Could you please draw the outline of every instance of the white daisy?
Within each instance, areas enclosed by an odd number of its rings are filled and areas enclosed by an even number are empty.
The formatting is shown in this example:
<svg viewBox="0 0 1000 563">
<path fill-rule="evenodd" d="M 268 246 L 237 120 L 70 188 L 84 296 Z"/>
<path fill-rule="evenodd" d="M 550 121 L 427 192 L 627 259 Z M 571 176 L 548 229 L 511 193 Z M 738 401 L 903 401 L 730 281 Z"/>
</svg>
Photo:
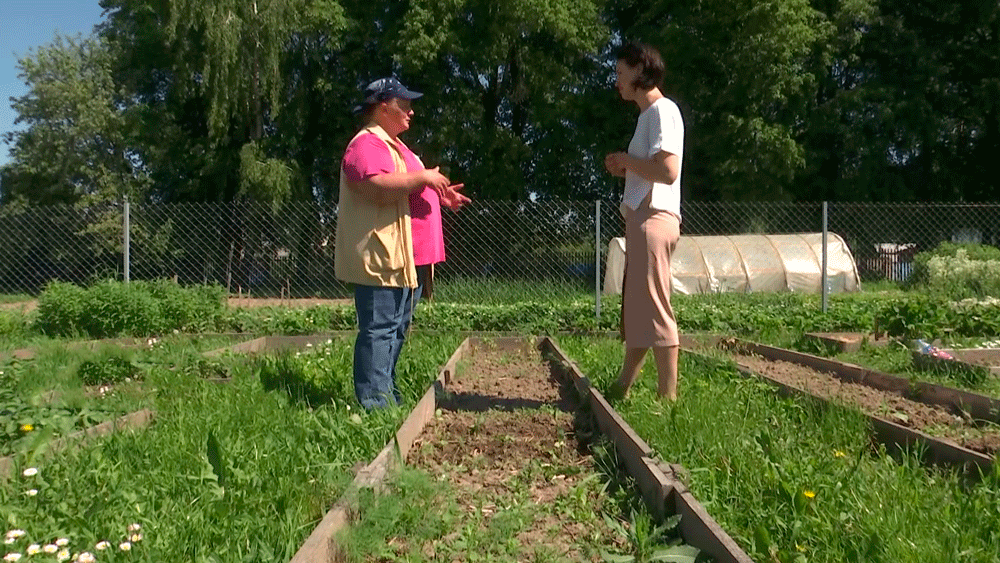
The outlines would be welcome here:
<svg viewBox="0 0 1000 563">
<path fill-rule="evenodd" d="M 95 545 L 95 549 L 101 551 L 107 550 L 107 549 L 111 547 L 111 543 L 105 540 L 99 542 Z"/>
<path fill-rule="evenodd" d="M 119 544 L 119 549 L 122 551 L 130 551 L 132 547 L 131 543 L 126 541 Z"/>
<path fill-rule="evenodd" d="M 88 552 L 84 552 L 79 555 L 76 560 L 79 563 L 96 563 L 96 557 L 92 554 Z"/>
<path fill-rule="evenodd" d="M 65 561 L 70 560 L 71 556 L 70 552 L 66 549 L 61 549 L 57 554 L 57 560 L 60 561 Z"/>
<path fill-rule="evenodd" d="M 25 469 L 22 473 L 23 476 L 28 477 L 32 477 L 37 475 L 38 473 L 38 469 L 34 467 L 30 467 Z"/>
</svg>

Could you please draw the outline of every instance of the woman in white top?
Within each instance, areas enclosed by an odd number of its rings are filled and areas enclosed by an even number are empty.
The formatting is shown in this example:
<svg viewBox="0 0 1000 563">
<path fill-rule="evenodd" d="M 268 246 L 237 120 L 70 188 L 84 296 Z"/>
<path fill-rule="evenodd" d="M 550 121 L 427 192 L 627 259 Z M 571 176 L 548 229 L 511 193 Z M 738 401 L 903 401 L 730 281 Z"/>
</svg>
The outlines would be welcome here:
<svg viewBox="0 0 1000 563">
<path fill-rule="evenodd" d="M 607 154 L 604 165 L 611 174 L 625 178 L 625 189 L 621 209 L 626 221 L 626 263 L 622 307 L 622 332 L 626 350 L 621 375 L 609 392 L 611 398 L 624 397 L 640 372 L 647 350 L 652 348 L 658 371 L 658 391 L 660 396 L 672 401 L 677 399 L 678 360 L 679 340 L 676 321 L 670 301 L 671 287 L 671 258 L 680 235 L 680 184 L 684 129 L 680 112 L 676 104 L 661 93 L 660 86 L 664 72 L 663 60 L 655 48 L 641 43 L 632 43 L 620 48 L 616 58 L 616 87 L 622 99 L 636 103 L 641 112 L 628 151 Z"/>
</svg>

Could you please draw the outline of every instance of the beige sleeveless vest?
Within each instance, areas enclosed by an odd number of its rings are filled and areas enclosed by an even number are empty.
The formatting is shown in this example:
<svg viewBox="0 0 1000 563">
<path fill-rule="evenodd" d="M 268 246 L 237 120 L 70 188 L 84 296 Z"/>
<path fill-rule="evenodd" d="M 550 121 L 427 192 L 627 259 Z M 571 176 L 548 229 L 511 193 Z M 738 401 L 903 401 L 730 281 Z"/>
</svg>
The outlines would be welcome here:
<svg viewBox="0 0 1000 563">
<path fill-rule="evenodd" d="M 406 287 L 417 287 L 417 278 L 413 255 L 413 245 L 410 218 L 409 198 L 405 196 L 388 205 L 376 204 L 350 188 L 342 169 L 340 179 L 338 216 L 335 239 L 335 274 L 337 278 L 349 283 L 371 286 Z M 360 131 L 351 142 L 363 134 L 374 133 L 389 147 L 397 172 L 407 172 L 401 151 L 381 127 L 371 126 Z"/>
</svg>

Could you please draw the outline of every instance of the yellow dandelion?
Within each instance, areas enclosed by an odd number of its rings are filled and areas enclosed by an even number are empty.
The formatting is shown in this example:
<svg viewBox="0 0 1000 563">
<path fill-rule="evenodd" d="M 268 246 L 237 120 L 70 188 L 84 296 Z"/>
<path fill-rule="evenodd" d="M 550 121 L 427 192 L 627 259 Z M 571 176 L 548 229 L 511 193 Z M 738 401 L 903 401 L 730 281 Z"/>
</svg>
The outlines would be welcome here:
<svg viewBox="0 0 1000 563">
<path fill-rule="evenodd" d="M 807 551 L 806 547 L 799 544 L 796 544 L 796 550 L 803 553 Z"/>
<path fill-rule="evenodd" d="M 34 426 L 31 424 L 24 424 L 20 426 L 20 428 L 21 432 L 26 433 L 30 432 L 34 430 Z"/>
<path fill-rule="evenodd" d="M 813 491 L 809 490 L 805 490 L 803 493 L 806 498 L 813 499 L 816 495 L 817 494 Z"/>
<path fill-rule="evenodd" d="M 846 457 L 846 453 L 844 451 L 840 450 L 835 450 L 834 455 L 834 457 L 841 458 Z"/>
</svg>

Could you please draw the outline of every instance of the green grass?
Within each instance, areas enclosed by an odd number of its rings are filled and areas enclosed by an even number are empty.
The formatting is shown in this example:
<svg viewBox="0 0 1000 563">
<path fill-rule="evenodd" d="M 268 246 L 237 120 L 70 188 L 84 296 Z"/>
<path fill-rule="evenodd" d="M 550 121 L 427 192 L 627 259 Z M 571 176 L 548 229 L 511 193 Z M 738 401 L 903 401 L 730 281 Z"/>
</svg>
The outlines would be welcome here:
<svg viewBox="0 0 1000 563">
<path fill-rule="evenodd" d="M 435 300 L 444 303 L 489 304 L 505 304 L 528 301 L 564 302 L 586 299 L 594 302 L 594 291 L 593 278 L 582 283 L 578 281 L 548 280 L 519 280 L 513 281 L 493 279 L 453 277 L 435 281 Z"/>
<path fill-rule="evenodd" d="M 672 406 L 655 398 L 655 370 L 649 361 L 632 396 L 615 407 L 664 460 L 682 463 L 690 472 L 689 487 L 715 518 L 756 561 L 796 561 L 799 555 L 814 562 L 996 562 L 1000 548 L 1000 480 L 995 474 L 976 484 L 965 484 L 957 473 L 925 467 L 910 455 L 898 461 L 882 451 L 872 452 L 865 420 L 856 412 L 838 407 L 826 407 L 808 400 L 783 399 L 767 384 L 741 378 L 733 367 L 682 353 L 680 401 Z M 613 340 L 561 339 L 562 346 L 599 388 L 606 388 L 617 375 L 622 359 L 621 344 Z"/>
<path fill-rule="evenodd" d="M 0 515 L 10 527 L 24 529 L 28 535 L 7 550 L 24 550 L 27 543 L 46 543 L 57 537 L 69 537 L 73 551 L 91 550 L 99 540 L 123 541 L 128 523 L 142 523 L 143 540 L 134 546 L 132 558 L 147 561 L 288 561 L 353 475 L 350 468 L 357 461 L 369 462 L 393 434 L 408 410 L 404 408 L 365 413 L 348 403 L 308 405 L 283 389 L 265 390 L 252 362 L 232 357 L 232 384 L 207 383 L 196 370 L 184 365 L 150 367 L 143 383 L 150 391 L 148 405 L 158 413 L 154 424 L 145 431 L 118 433 L 72 453 L 41 460 L 26 453 L 18 462 L 18 473 L 29 464 L 37 464 L 39 475 L 20 478 L 0 490 Z M 402 354 L 398 371 L 408 406 L 412 406 L 460 340 L 454 337 L 414 337 Z M 323 367 L 330 371 L 324 377 L 350 381 L 350 339 L 333 341 Z M 303 363 L 318 362 L 316 353 L 297 356 Z M 39 491 L 34 497 L 24 494 L 30 487 Z"/>
</svg>

